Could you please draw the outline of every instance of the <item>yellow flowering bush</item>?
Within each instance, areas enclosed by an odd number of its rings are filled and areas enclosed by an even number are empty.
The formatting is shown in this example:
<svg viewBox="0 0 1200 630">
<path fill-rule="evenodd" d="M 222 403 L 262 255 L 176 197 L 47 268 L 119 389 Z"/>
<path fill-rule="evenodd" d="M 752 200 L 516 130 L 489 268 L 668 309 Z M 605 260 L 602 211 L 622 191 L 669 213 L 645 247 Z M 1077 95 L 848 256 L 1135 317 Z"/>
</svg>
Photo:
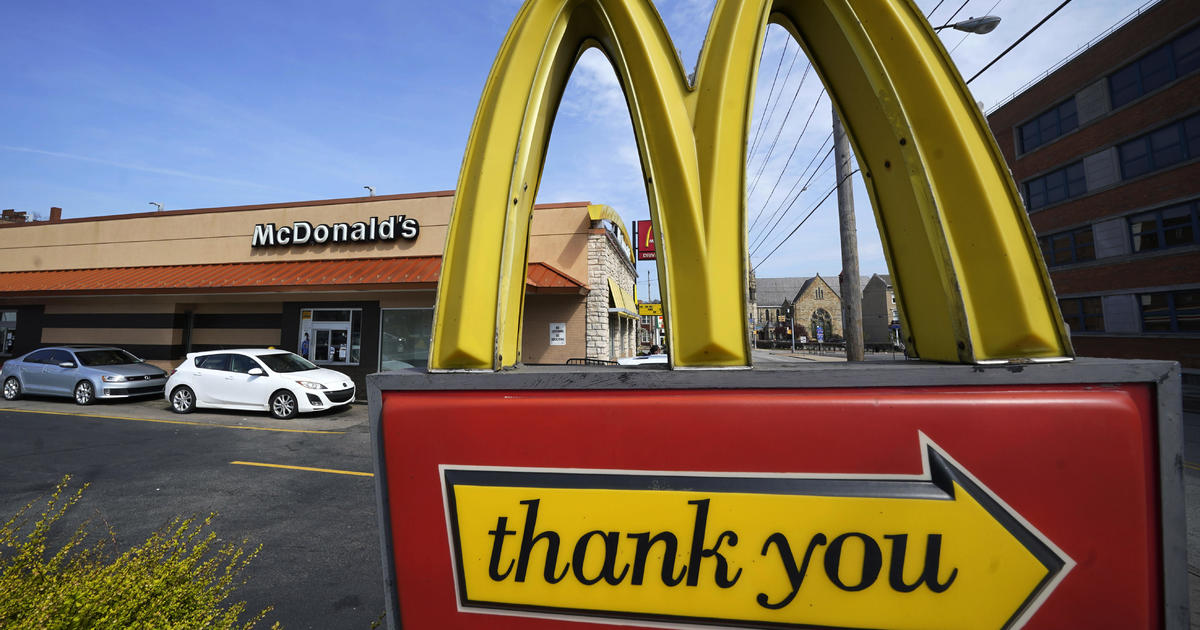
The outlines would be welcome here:
<svg viewBox="0 0 1200 630">
<path fill-rule="evenodd" d="M 48 550 L 48 539 L 52 528 L 80 499 L 87 485 L 71 491 L 65 476 L 45 502 L 31 528 L 27 524 L 37 501 L 31 502 L 0 526 L 0 628 L 19 630 L 142 629 L 146 630 L 189 629 L 247 630 L 259 624 L 272 609 L 268 607 L 242 622 L 246 602 L 231 602 L 234 589 L 246 582 L 241 574 L 261 550 L 261 545 L 247 552 L 246 541 L 220 543 L 210 529 L 215 513 L 202 520 L 178 517 L 134 548 L 117 554 L 111 530 L 108 539 L 87 545 L 89 523 L 84 522 L 58 550 Z"/>
</svg>

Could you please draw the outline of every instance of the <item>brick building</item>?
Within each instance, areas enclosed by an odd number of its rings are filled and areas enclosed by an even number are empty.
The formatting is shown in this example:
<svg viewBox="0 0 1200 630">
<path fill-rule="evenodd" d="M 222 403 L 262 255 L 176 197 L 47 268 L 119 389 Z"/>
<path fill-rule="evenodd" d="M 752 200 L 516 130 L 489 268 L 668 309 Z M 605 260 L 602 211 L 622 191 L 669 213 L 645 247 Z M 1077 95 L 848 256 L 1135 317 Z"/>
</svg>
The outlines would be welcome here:
<svg viewBox="0 0 1200 630">
<path fill-rule="evenodd" d="M 1186 390 L 1200 383 L 1200 221 L 1200 1 L 1164 0 L 1147 8 L 989 114 L 989 124 L 1021 190 L 1078 355 L 1165 359 L 1182 363 Z"/>
</svg>

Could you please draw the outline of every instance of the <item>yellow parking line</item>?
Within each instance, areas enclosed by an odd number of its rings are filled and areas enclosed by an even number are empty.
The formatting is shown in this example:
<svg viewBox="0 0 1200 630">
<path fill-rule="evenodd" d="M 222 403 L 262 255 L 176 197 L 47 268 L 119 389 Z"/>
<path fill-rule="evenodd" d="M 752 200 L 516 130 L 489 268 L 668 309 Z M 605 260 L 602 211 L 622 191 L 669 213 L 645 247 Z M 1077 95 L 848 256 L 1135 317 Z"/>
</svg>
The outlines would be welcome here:
<svg viewBox="0 0 1200 630">
<path fill-rule="evenodd" d="M 0 411 L 19 413 L 46 414 L 104 419 L 146 422 L 209 427 L 249 430 L 283 432 L 313 434 L 343 434 L 343 431 L 306 430 L 221 424 L 190 421 L 153 419 L 77 413 L 71 412 L 45 411 L 5 408 L 0 408 Z"/>
<path fill-rule="evenodd" d="M 348 475 L 373 477 L 373 473 L 309 467 L 287 465 L 239 461 L 233 461 L 229 463 L 233 465 L 238 465 L 262 467 L 286 469 L 330 473 Z"/>
<path fill-rule="evenodd" d="M 1185 468 L 1200 471 L 1200 465 L 1193 464 L 1193 463 L 1184 461 L 1184 464 Z"/>
</svg>

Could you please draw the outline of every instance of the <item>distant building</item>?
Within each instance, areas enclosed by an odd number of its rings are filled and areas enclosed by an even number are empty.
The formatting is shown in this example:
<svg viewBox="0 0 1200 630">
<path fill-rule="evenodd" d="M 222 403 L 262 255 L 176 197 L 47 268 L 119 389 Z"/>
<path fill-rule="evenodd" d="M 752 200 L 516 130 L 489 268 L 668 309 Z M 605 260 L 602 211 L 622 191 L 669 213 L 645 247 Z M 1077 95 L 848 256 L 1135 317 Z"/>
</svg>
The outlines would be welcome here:
<svg viewBox="0 0 1200 630">
<path fill-rule="evenodd" d="M 1200 73 L 1200 3 L 1195 0 L 1163 0 L 1145 10 L 995 110 L 987 119 L 1022 193 L 1075 348 L 1079 355 L 1175 360 L 1183 365 L 1185 390 L 1200 385 Z"/>
<path fill-rule="evenodd" d="M 818 274 L 810 277 L 756 278 L 757 316 L 758 325 L 756 330 L 759 340 L 790 340 L 789 330 L 794 323 L 797 337 L 803 336 L 812 341 L 822 338 L 826 341 L 842 340 L 843 336 L 841 290 L 836 276 L 824 277 Z M 860 287 L 866 287 L 869 278 L 860 276 Z"/>
<path fill-rule="evenodd" d="M 788 309 L 808 278 L 800 277 L 785 277 L 781 278 L 755 278 L 755 294 L 757 331 L 759 340 L 791 339 L 786 334 L 788 323 Z"/>
<path fill-rule="evenodd" d="M 838 284 L 836 279 L 831 283 L 819 274 L 807 279 L 792 300 L 797 328 L 803 328 L 806 332 L 799 332 L 807 336 L 810 341 L 833 341 L 843 338 L 842 313 L 842 303 L 840 292 L 835 288 Z"/>
<path fill-rule="evenodd" d="M 864 286 L 862 304 L 864 344 L 868 346 L 878 346 L 895 344 L 900 341 L 899 332 L 900 319 L 896 298 L 889 274 L 873 274 Z"/>
<path fill-rule="evenodd" d="M 19 212 L 13 209 L 4 209 L 0 214 L 0 223 L 25 223 L 28 219 L 28 212 Z"/>
</svg>

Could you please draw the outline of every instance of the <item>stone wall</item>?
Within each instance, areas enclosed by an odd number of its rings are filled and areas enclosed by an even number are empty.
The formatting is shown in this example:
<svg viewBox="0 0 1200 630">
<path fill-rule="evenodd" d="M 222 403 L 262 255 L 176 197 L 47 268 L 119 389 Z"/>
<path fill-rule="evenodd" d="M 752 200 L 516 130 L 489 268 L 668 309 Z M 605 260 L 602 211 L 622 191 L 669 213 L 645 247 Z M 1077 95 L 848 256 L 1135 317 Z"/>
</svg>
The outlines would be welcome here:
<svg viewBox="0 0 1200 630">
<path fill-rule="evenodd" d="M 797 325 L 805 328 L 810 339 L 816 339 L 816 332 L 811 323 L 813 314 L 819 309 L 824 309 L 830 316 L 830 329 L 825 331 L 825 337 L 827 341 L 833 336 L 842 337 L 842 308 L 841 299 L 832 289 L 825 279 L 818 275 L 804 288 L 797 298 L 794 304 L 795 311 L 794 320 Z"/>
<path fill-rule="evenodd" d="M 636 354 L 636 320 L 609 314 L 608 310 L 612 302 L 607 280 L 611 278 L 632 296 L 634 291 L 635 269 L 633 263 L 623 251 L 610 231 L 604 228 L 601 222 L 593 222 L 588 235 L 588 283 L 590 290 L 587 299 L 586 349 L 588 358 L 611 360 Z"/>
</svg>

